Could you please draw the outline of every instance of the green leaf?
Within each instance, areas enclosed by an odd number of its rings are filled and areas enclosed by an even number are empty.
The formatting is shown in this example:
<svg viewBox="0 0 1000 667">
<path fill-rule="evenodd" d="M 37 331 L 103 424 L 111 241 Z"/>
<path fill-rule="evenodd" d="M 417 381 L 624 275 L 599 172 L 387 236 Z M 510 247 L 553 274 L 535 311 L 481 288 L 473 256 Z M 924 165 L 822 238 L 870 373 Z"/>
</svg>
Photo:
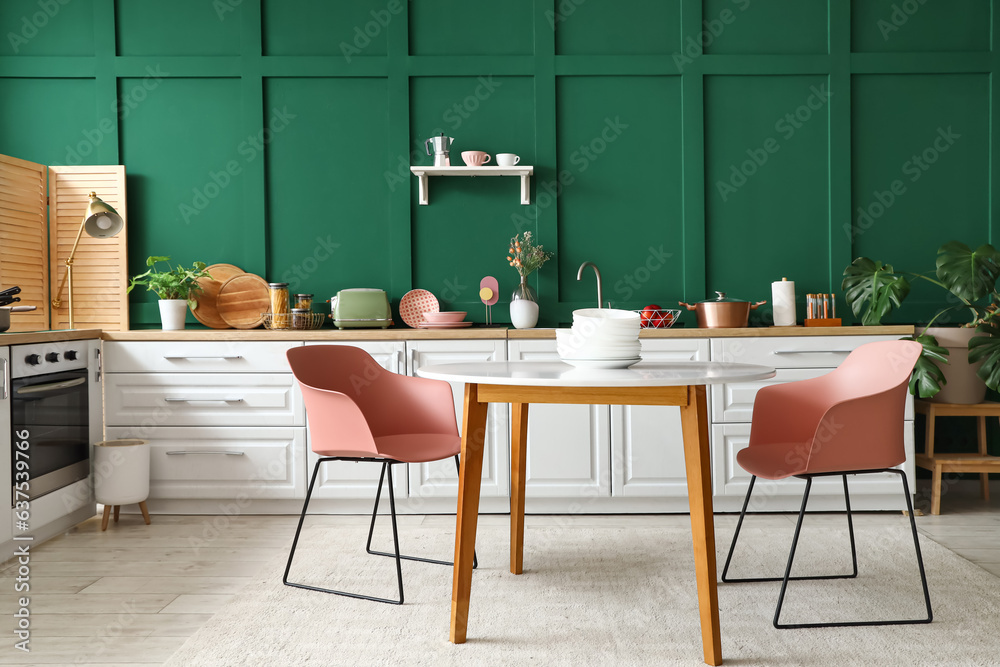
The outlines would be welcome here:
<svg viewBox="0 0 1000 667">
<path fill-rule="evenodd" d="M 863 325 L 870 326 L 881 324 L 881 320 L 894 308 L 898 308 L 909 292 L 910 286 L 905 277 L 894 274 L 893 266 L 864 257 L 856 259 L 844 272 L 842 287 L 847 302 L 856 316 L 860 316 Z"/>
<path fill-rule="evenodd" d="M 969 343 L 969 362 L 974 363 L 982 361 L 982 366 L 978 369 L 977 374 L 987 385 L 990 389 L 997 390 L 1000 385 L 1000 329 L 995 322 L 989 321 L 977 326 L 977 332 L 985 335 L 972 338 Z"/>
<path fill-rule="evenodd" d="M 153 292 L 161 299 L 184 299 L 191 303 L 194 295 L 202 291 L 198 281 L 202 277 L 212 278 L 206 270 L 205 262 L 195 262 L 190 270 L 178 265 L 175 269 L 169 267 L 164 271 L 157 270 L 155 265 L 159 262 L 168 262 L 170 257 L 150 256 L 145 263 L 152 268 L 142 274 L 132 277 L 126 292 L 130 293 L 134 287 L 141 285 Z"/>
<path fill-rule="evenodd" d="M 973 251 L 965 244 L 957 241 L 951 241 L 942 246 L 938 251 L 936 263 L 938 279 L 954 294 L 965 301 L 975 301 L 994 291 L 996 282 L 1000 275 L 1000 253 L 991 245 L 985 244 Z"/>
<path fill-rule="evenodd" d="M 923 398 L 930 398 L 937 394 L 946 382 L 943 372 L 935 362 L 947 363 L 948 350 L 940 346 L 934 336 L 923 334 L 925 335 L 906 337 L 901 340 L 913 340 L 922 344 L 924 350 L 915 365 L 909 384 L 911 394 Z"/>
</svg>

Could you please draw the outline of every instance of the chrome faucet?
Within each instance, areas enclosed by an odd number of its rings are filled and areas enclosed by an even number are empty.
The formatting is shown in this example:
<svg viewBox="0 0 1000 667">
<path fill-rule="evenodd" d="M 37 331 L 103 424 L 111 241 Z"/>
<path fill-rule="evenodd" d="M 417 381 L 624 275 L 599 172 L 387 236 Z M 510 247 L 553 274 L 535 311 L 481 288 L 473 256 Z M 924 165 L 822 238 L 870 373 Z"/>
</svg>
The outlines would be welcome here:
<svg viewBox="0 0 1000 667">
<path fill-rule="evenodd" d="M 581 280 L 584 268 L 588 266 L 592 267 L 596 275 L 597 285 L 598 308 L 602 308 L 603 299 L 601 274 L 596 265 L 589 261 L 587 261 L 580 265 L 577 275 L 577 281 Z"/>
</svg>

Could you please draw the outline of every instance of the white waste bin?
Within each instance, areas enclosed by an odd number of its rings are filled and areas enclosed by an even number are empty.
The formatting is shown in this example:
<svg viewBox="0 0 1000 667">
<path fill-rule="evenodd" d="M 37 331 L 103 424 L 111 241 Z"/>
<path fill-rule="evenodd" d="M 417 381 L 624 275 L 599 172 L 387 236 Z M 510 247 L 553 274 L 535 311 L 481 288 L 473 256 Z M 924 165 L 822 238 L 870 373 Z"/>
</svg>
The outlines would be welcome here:
<svg viewBox="0 0 1000 667">
<path fill-rule="evenodd" d="M 145 502 L 149 493 L 150 449 L 148 442 L 140 439 L 124 439 L 97 442 L 94 447 L 93 476 L 96 501 L 104 506 L 102 521 L 102 531 L 107 529 L 110 513 L 114 508 L 114 521 L 118 523 L 120 506 L 129 504 L 138 503 L 146 524 L 150 524 L 150 516 Z"/>
</svg>

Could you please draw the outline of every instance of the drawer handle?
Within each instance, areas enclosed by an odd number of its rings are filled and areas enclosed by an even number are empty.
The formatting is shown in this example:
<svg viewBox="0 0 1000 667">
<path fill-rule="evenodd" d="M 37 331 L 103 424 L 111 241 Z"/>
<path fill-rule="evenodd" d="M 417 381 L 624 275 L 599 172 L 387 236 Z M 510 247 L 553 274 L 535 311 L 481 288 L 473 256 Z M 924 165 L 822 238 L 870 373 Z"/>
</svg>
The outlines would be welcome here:
<svg viewBox="0 0 1000 667">
<path fill-rule="evenodd" d="M 240 355 L 216 355 L 194 356 L 188 356 L 184 355 L 176 356 L 172 356 L 164 355 L 163 358 L 167 360 L 200 359 L 210 359 L 233 360 L 238 360 L 244 358 Z"/>
<path fill-rule="evenodd" d="M 240 403 L 245 400 L 242 398 L 195 398 L 173 397 L 164 397 L 164 402 L 202 402 L 223 403 L 221 402 L 230 403 Z"/>
<path fill-rule="evenodd" d="M 774 350 L 771 354 L 780 355 L 805 354 L 850 354 L 851 350 Z"/>
<path fill-rule="evenodd" d="M 174 451 L 167 451 L 166 455 L 170 456 L 183 455 L 216 455 L 239 456 L 243 456 L 246 454 L 242 451 L 228 450 L 176 450 Z"/>
</svg>

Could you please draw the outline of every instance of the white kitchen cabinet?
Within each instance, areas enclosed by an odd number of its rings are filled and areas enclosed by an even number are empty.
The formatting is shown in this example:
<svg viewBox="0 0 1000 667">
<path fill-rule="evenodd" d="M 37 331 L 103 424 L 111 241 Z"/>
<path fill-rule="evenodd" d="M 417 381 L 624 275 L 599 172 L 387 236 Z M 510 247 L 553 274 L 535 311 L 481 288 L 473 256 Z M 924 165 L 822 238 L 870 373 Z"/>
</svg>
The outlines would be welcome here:
<svg viewBox="0 0 1000 667">
<path fill-rule="evenodd" d="M 0 374 L 0 416 L 0 478 L 5 486 L 12 480 L 11 473 L 11 454 L 12 440 L 10 394 L 10 360 L 9 347 L 3 346 L 0 350 Z M 0 545 L 12 539 L 12 513 L 5 507 L 0 507 Z M 0 559 L 5 559 L 10 555 L 6 553 L 0 553 Z"/>
<path fill-rule="evenodd" d="M 818 377 L 836 368 L 854 348 L 869 342 L 895 340 L 898 336 L 798 336 L 794 337 L 714 338 L 711 342 L 711 360 L 765 365 L 776 368 L 776 377 L 762 381 L 712 385 L 710 392 L 710 400 L 713 484 L 716 510 L 738 510 L 745 496 L 750 477 L 736 462 L 736 453 L 748 445 L 753 404 L 757 391 L 768 385 Z M 905 507 L 896 475 L 886 473 L 860 475 L 849 478 L 852 506 L 857 509 L 895 509 Z M 755 487 L 753 502 L 757 511 L 788 511 L 798 508 L 804 486 L 803 480 L 790 478 L 783 480 L 760 480 Z M 843 507 L 843 487 L 839 477 L 815 479 L 809 502 L 810 509 L 838 509 Z M 907 393 L 903 436 L 908 459 L 903 466 L 913 489 L 913 398 Z"/>
<path fill-rule="evenodd" d="M 295 499 L 304 497 L 306 484 L 305 413 L 300 393 L 285 359 L 285 351 L 301 342 L 244 341 L 206 342 L 172 341 L 107 341 L 104 346 L 106 436 L 111 439 L 134 437 L 149 440 L 151 447 L 150 508 L 157 511 L 157 501 L 199 499 Z M 200 511 L 221 513 L 217 503 L 204 504 Z"/>
<path fill-rule="evenodd" d="M 508 406 L 494 404 L 489 407 L 483 462 L 483 478 L 481 492 L 484 511 L 505 511 L 509 506 L 510 467 Z M 502 361 L 507 359 L 507 342 L 502 339 L 407 340 L 406 347 L 406 373 L 413 376 L 420 367 L 437 364 L 467 362 Z M 457 495 L 457 475 L 453 460 L 408 465 L 408 507 L 415 512 L 447 509 L 453 512 Z M 465 384 L 451 382 L 458 422 L 461 429 Z M 448 502 L 435 502 L 445 498 Z"/>
<path fill-rule="evenodd" d="M 681 499 L 685 507 L 688 496 L 681 424 L 679 407 L 669 406 L 611 406 L 612 497 L 620 498 L 665 497 Z M 643 360 L 652 362 L 707 361 L 709 357 L 709 339 L 688 339 L 643 339 L 641 353 Z"/>
<path fill-rule="evenodd" d="M 526 507 L 530 510 L 538 498 L 561 498 L 586 499 L 608 498 L 611 494 L 611 480 L 610 405 L 583 405 L 531 404 L 528 410 L 528 427 L 525 486 Z M 559 360 L 554 339 L 515 339 L 508 342 L 510 361 L 546 361 Z M 505 406 L 509 418 L 510 408 Z"/>
<path fill-rule="evenodd" d="M 319 473 L 312 497 L 318 501 L 326 499 L 358 499 L 359 503 L 349 506 L 351 510 L 360 511 L 374 502 L 381 465 L 367 462 L 331 462 L 323 465 Z M 319 343 L 324 344 L 347 344 L 365 350 L 384 368 L 394 373 L 405 373 L 404 356 L 405 346 L 403 341 L 352 341 L 348 343 Z M 394 491 L 397 501 L 404 501 L 407 494 L 407 483 L 406 466 L 395 465 L 393 470 L 394 482 Z M 311 476 L 318 457 L 311 449 L 311 443 L 308 439 L 307 474 Z M 336 512 L 344 504 L 332 504 L 325 506 L 320 503 L 316 508 Z M 383 507 L 388 508 L 388 493 L 383 489 Z M 301 497 L 305 497 L 304 490 Z"/>
</svg>

